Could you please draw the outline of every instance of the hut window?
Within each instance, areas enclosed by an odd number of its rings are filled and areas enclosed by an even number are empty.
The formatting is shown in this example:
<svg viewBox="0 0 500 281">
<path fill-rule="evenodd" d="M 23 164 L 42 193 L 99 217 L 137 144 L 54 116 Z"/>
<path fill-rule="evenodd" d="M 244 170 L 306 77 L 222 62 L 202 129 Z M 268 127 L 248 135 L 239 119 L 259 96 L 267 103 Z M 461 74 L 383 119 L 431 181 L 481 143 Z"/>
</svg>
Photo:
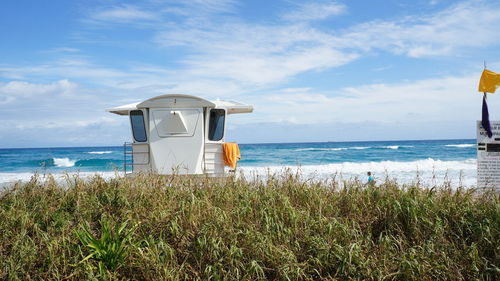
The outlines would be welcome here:
<svg viewBox="0 0 500 281">
<path fill-rule="evenodd" d="M 209 128 L 209 132 L 208 136 L 209 140 L 214 141 L 219 141 L 223 138 L 224 134 L 225 113 L 225 109 L 213 109 L 210 111 Z"/>
<path fill-rule="evenodd" d="M 143 113 L 141 110 L 135 110 L 130 112 L 130 116 L 132 129 L 133 136 L 135 141 L 138 142 L 146 142 L 147 140 L 144 118 Z"/>
</svg>

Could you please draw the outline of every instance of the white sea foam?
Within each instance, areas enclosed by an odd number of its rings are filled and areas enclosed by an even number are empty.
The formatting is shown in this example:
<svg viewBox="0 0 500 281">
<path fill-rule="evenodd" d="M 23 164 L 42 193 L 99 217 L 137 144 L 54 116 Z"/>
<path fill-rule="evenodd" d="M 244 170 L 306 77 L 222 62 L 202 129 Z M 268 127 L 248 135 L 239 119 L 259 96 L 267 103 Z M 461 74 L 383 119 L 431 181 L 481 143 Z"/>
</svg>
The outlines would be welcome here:
<svg viewBox="0 0 500 281">
<path fill-rule="evenodd" d="M 0 192 L 3 187 L 11 185 L 18 181 L 27 182 L 33 177 L 34 173 L 26 172 L 21 173 L 0 173 Z M 109 179 L 117 176 L 116 172 L 80 172 L 78 173 L 61 174 L 55 173 L 57 174 L 50 174 L 59 182 L 64 182 L 68 176 L 70 177 L 78 175 L 80 177 L 84 179 L 90 178 L 95 175 L 99 175 L 105 179 Z M 46 179 L 46 176 L 42 174 L 39 174 L 39 178 L 42 180 Z M 122 176 L 124 174 L 119 172 L 118 176 Z"/>
<path fill-rule="evenodd" d="M 113 152 L 111 151 L 93 151 L 89 152 L 86 153 L 90 154 L 110 154 Z"/>
<path fill-rule="evenodd" d="M 385 177 L 389 177 L 396 180 L 400 183 L 413 183 L 418 178 L 422 185 L 430 186 L 436 184 L 440 184 L 447 181 L 453 186 L 463 185 L 464 186 L 472 186 L 476 184 L 476 159 L 470 159 L 458 161 L 445 161 L 430 158 L 422 160 L 408 161 L 354 162 L 333 163 L 321 165 L 287 166 L 269 166 L 265 167 L 253 166 L 240 166 L 240 170 L 246 176 L 251 177 L 257 175 L 264 176 L 270 173 L 278 173 L 286 169 L 290 169 L 293 171 L 300 171 L 304 178 L 310 178 L 327 179 L 336 174 L 339 182 L 345 179 L 356 177 L 363 181 L 365 180 L 367 171 L 371 171 L 378 182 L 384 181 Z M 0 187 L 19 180 L 24 181 L 28 181 L 33 175 L 33 173 L 0 173 Z M 84 178 L 98 174 L 105 178 L 111 178 L 117 175 L 115 172 L 81 172 L 77 174 Z M 67 175 L 63 174 L 52 174 L 57 180 L 64 181 Z"/>
<path fill-rule="evenodd" d="M 303 148 L 299 149 L 295 149 L 294 151 L 337 151 L 346 150 L 349 148 Z"/>
<path fill-rule="evenodd" d="M 429 158 L 427 159 L 406 162 L 404 161 L 391 161 L 369 162 L 350 162 L 332 163 L 320 165 L 308 165 L 300 166 L 302 171 L 316 171 L 332 173 L 333 172 L 355 173 L 369 171 L 381 173 L 388 172 L 424 172 L 428 171 L 475 170 L 476 168 L 476 159 L 469 159 L 461 161 L 445 161 Z M 280 169 L 284 166 L 250 167 L 246 166 L 245 168 L 265 169 L 269 168 L 274 169 Z M 293 166 L 285 166 L 286 168 L 295 167 Z"/>
<path fill-rule="evenodd" d="M 341 147 L 339 148 L 303 148 L 293 150 L 295 151 L 340 151 L 352 149 L 355 150 L 359 150 L 368 149 L 372 147 Z"/>
<path fill-rule="evenodd" d="M 285 166 L 253 167 L 241 167 L 245 175 L 264 175 L 270 173 L 277 173 L 284 169 L 299 170 L 303 176 L 310 178 L 328 178 L 335 174 L 340 175 L 343 179 L 347 179 L 357 177 L 363 180 L 366 176 L 366 172 L 370 171 L 374 174 L 376 178 L 381 179 L 388 177 L 395 179 L 402 183 L 410 183 L 419 178 L 423 184 L 431 185 L 450 181 L 452 185 L 457 186 L 461 184 L 469 186 L 476 184 L 476 159 L 470 159 L 459 161 L 445 161 L 430 158 L 426 159 L 406 162 L 400 161 L 362 162 L 353 162 L 333 163 L 321 165 Z"/>
<path fill-rule="evenodd" d="M 391 145 L 393 146 L 384 146 L 384 148 L 396 150 L 397 149 L 399 149 L 399 146 L 395 145 Z"/>
<path fill-rule="evenodd" d="M 73 167 L 75 165 L 76 161 L 77 160 L 72 160 L 68 158 L 53 158 L 54 164 L 58 167 Z"/>
<path fill-rule="evenodd" d="M 17 181 L 28 181 L 33 175 L 33 173 L 0 173 L 0 190 L 3 185 L 9 185 L 7 184 L 13 183 Z"/>
<path fill-rule="evenodd" d="M 476 145 L 474 144 L 450 144 L 448 145 L 444 145 L 447 147 L 465 148 L 472 147 Z"/>
</svg>

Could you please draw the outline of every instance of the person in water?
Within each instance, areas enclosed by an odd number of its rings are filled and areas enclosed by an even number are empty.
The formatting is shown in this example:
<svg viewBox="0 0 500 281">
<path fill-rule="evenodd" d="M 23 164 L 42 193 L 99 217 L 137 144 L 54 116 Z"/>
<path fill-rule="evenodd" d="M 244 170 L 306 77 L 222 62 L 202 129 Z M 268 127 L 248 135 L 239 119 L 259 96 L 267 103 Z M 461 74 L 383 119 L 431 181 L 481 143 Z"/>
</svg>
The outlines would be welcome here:
<svg viewBox="0 0 500 281">
<path fill-rule="evenodd" d="M 374 184 L 374 178 L 371 173 L 372 172 L 367 172 L 368 180 L 368 182 L 366 183 L 370 184 Z"/>
</svg>

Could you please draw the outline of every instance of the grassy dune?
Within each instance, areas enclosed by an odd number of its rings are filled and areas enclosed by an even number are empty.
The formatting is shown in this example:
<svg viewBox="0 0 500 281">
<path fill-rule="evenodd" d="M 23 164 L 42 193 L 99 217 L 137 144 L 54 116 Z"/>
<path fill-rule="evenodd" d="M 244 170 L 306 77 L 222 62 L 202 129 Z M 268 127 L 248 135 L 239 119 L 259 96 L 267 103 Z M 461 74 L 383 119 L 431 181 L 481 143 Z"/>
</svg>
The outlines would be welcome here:
<svg viewBox="0 0 500 281">
<path fill-rule="evenodd" d="M 304 181 L 290 172 L 269 177 L 263 182 L 256 181 L 145 175 L 107 180 L 97 177 L 86 180 L 70 176 L 63 185 L 51 179 L 33 178 L 30 182 L 16 185 L 0 193 L 0 280 L 194 280 L 497 280 L 500 276 L 500 202 L 498 193 L 469 190 L 451 190 L 448 186 L 426 189 L 415 186 L 402 186 L 388 180 L 379 187 L 366 186 L 355 181 L 345 183 L 345 188 L 341 189 L 333 183 Z"/>
</svg>

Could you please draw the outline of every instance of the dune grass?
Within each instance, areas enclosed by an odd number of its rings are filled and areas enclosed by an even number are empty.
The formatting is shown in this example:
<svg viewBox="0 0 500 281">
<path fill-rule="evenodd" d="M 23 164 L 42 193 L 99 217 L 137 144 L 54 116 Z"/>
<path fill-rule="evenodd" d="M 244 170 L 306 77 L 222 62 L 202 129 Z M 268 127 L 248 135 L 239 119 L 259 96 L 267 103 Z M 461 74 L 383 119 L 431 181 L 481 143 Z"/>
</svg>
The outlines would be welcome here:
<svg viewBox="0 0 500 281">
<path fill-rule="evenodd" d="M 5 280 L 323 280 L 500 280 L 500 203 L 498 193 L 437 187 L 430 189 L 413 186 L 403 186 L 389 180 L 377 187 L 364 185 L 356 181 L 346 182 L 342 189 L 333 182 L 302 181 L 297 174 L 283 172 L 260 181 L 240 179 L 219 179 L 173 176 L 142 175 L 132 178 L 103 179 L 97 176 L 86 180 L 69 175 L 64 183 L 58 183 L 50 177 L 44 180 L 35 175 L 30 182 L 16 184 L 0 193 L 0 279 Z"/>
</svg>

